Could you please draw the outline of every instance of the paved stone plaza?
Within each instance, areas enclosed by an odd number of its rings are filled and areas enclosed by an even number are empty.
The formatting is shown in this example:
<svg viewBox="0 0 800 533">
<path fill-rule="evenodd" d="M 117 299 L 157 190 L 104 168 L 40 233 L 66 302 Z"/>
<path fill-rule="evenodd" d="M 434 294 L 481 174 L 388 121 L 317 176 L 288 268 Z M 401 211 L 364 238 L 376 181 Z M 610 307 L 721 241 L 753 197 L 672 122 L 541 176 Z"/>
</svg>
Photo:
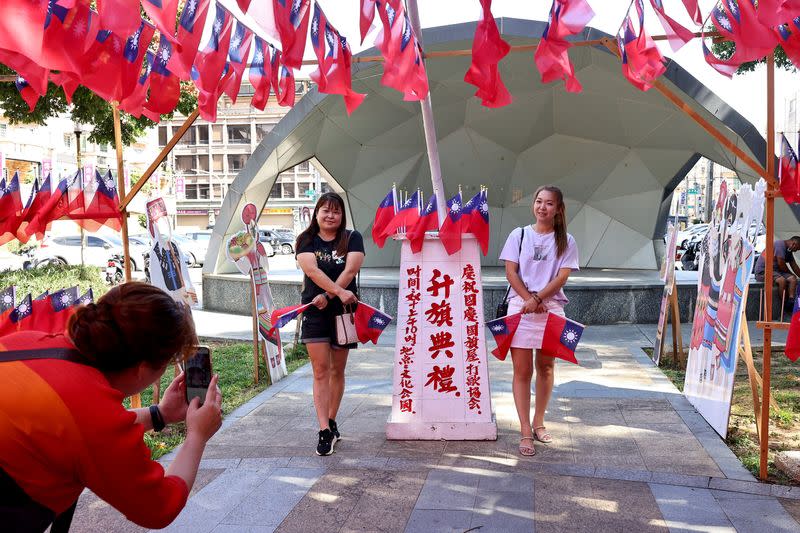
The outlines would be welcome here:
<svg viewBox="0 0 800 533">
<path fill-rule="evenodd" d="M 588 327 L 579 351 L 580 367 L 560 362 L 547 425 L 554 437 L 552 445 L 537 444 L 535 457 L 521 457 L 517 451 L 518 431 L 511 393 L 511 364 L 491 359 L 492 397 L 498 425 L 497 442 L 388 442 L 383 434 L 391 403 L 392 331 L 385 333 L 386 345 L 353 351 L 348 366 L 347 390 L 338 419 L 343 438 L 330 458 L 315 456 L 316 424 L 312 403 L 310 366 L 304 367 L 229 415 L 222 430 L 209 442 L 191 500 L 168 532 L 250 532 L 375 531 L 396 532 L 478 531 L 482 532 L 631 531 L 799 532 L 800 490 L 757 483 L 702 418 L 650 362 L 640 348 L 652 344 L 653 326 L 619 326 Z M 80 500 L 73 531 L 142 531 L 88 492 Z"/>
</svg>

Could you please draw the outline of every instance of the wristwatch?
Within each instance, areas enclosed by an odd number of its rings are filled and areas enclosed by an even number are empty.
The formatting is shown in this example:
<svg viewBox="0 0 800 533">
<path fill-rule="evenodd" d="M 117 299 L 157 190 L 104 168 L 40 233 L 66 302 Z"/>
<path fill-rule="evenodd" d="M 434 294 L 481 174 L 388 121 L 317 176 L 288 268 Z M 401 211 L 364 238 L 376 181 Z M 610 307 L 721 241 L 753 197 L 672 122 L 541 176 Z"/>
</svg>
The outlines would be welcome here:
<svg viewBox="0 0 800 533">
<path fill-rule="evenodd" d="M 159 432 L 164 429 L 166 425 L 158 405 L 150 405 L 149 410 L 151 417 L 153 429 L 154 431 Z"/>
</svg>

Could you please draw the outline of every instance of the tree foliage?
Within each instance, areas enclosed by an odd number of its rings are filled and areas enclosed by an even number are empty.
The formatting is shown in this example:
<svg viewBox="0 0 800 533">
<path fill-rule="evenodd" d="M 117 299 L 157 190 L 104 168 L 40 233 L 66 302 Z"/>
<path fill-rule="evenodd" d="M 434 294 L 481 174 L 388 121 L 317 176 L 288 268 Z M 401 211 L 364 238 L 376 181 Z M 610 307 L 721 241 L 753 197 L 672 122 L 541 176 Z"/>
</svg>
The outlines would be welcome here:
<svg viewBox="0 0 800 533">
<path fill-rule="evenodd" d="M 713 43 L 712 48 L 715 55 L 721 59 L 726 60 L 732 57 L 735 51 L 735 42 L 724 40 Z M 792 71 L 796 70 L 792 63 L 781 46 L 776 46 L 774 50 L 775 62 L 776 67 Z M 745 73 L 754 71 L 758 64 L 766 63 L 766 57 L 756 61 L 747 62 L 740 65 L 737 71 L 737 76 Z"/>
<path fill-rule="evenodd" d="M 46 94 L 39 99 L 32 113 L 29 109 L 28 104 L 22 99 L 13 82 L 0 82 L 0 107 L 11 124 L 30 124 L 45 125 L 48 118 L 59 116 L 68 116 L 74 121 L 88 125 L 93 129 L 88 140 L 98 144 L 114 144 L 113 106 L 85 87 L 79 86 L 73 96 L 72 105 L 68 105 L 63 89 L 50 82 Z M 121 131 L 123 145 L 130 145 L 143 135 L 146 129 L 152 127 L 155 123 L 143 116 L 138 119 L 124 112 L 120 112 Z M 176 110 L 185 116 L 191 114 L 197 106 L 197 91 L 190 82 L 181 82 L 181 94 Z M 0 64 L 0 75 L 15 75 L 14 71 Z M 163 118 L 173 118 L 171 113 Z"/>
</svg>

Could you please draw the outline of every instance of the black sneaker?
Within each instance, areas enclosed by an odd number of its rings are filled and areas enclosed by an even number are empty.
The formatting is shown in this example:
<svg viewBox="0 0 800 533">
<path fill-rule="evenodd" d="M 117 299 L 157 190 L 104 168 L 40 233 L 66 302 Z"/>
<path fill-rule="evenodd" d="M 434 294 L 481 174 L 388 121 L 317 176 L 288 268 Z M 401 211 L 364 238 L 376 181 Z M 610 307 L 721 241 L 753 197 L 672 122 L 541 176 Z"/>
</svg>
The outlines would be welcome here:
<svg viewBox="0 0 800 533">
<path fill-rule="evenodd" d="M 317 455 L 323 456 L 327 456 L 333 454 L 333 445 L 335 442 L 336 438 L 330 429 L 326 429 L 319 432 L 319 439 L 316 451 Z"/>
<path fill-rule="evenodd" d="M 341 439 L 341 436 L 338 430 L 337 422 L 333 419 L 329 419 L 329 427 L 335 437 L 337 441 Z"/>
</svg>

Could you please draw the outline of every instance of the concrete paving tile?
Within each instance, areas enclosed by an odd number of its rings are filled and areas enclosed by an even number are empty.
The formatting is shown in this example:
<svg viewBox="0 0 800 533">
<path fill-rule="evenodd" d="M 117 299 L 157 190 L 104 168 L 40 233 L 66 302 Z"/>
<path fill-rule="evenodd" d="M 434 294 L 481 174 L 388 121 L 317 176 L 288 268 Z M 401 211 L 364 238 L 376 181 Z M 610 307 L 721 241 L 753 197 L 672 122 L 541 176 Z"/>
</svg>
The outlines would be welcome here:
<svg viewBox="0 0 800 533">
<path fill-rule="evenodd" d="M 735 492 L 743 492 L 751 494 L 770 495 L 770 485 L 757 482 L 749 482 L 719 478 L 712 478 L 709 484 L 709 488 Z"/>
<path fill-rule="evenodd" d="M 200 462 L 199 468 L 204 469 L 219 469 L 223 470 L 229 468 L 235 468 L 240 464 L 241 459 L 237 458 L 219 459 L 207 459 L 203 458 Z"/>
<path fill-rule="evenodd" d="M 237 505 L 227 513 L 220 522 L 224 524 L 242 526 L 276 526 L 280 524 L 294 506 L 301 501 L 308 491 L 324 473 L 323 469 L 307 468 L 275 468 L 266 479 L 260 479 L 260 483 L 245 497 L 240 499 Z"/>
<path fill-rule="evenodd" d="M 667 530 L 655 499 L 646 484 L 642 483 L 604 479 L 590 479 L 542 474 L 536 474 L 535 479 L 534 507 L 536 520 L 535 529 L 537 533 L 569 531 L 609 531 L 666 532 Z"/>
<path fill-rule="evenodd" d="M 800 523 L 800 501 L 793 499 L 789 499 L 779 498 L 778 501 L 796 522 Z"/>
<path fill-rule="evenodd" d="M 800 487 L 795 486 L 791 487 L 786 486 L 772 485 L 771 488 L 771 495 L 777 497 L 797 500 L 800 499 Z"/>
<path fill-rule="evenodd" d="M 462 510 L 470 510 L 474 507 L 480 475 L 474 473 L 461 472 L 454 470 L 444 470 L 436 469 L 429 472 L 415 505 L 415 509 Z"/>
<path fill-rule="evenodd" d="M 627 469 L 614 467 L 602 467 L 598 466 L 594 473 L 594 477 L 598 478 L 620 480 L 646 482 L 650 481 L 652 477 L 652 473 L 648 471 Z"/>
<path fill-rule="evenodd" d="M 767 500 L 774 498 L 774 497 L 770 495 L 739 492 L 734 492 L 716 489 L 709 489 L 711 493 L 717 500 L 724 499 Z"/>
<path fill-rule="evenodd" d="M 800 526 L 776 499 L 764 500 L 751 500 L 736 498 L 738 499 L 718 499 L 719 504 L 735 528 L 738 533 L 762 533 L 768 531 L 772 533 L 795 533 L 800 530 Z"/>
<path fill-rule="evenodd" d="M 391 470 L 414 471 L 422 471 L 426 472 L 431 469 L 437 467 L 438 458 L 436 457 L 426 459 L 426 458 L 389 457 L 388 457 L 388 460 L 386 464 L 386 469 Z"/>
<path fill-rule="evenodd" d="M 364 482 L 363 492 L 356 505 L 350 514 L 342 529 L 342 533 L 373 531 L 379 530 L 388 532 L 403 531 L 413 510 L 421 489 L 425 480 L 425 474 L 421 472 L 374 472 L 367 473 L 363 478 Z"/>
<path fill-rule="evenodd" d="M 475 506 L 471 523 L 471 529 L 479 528 L 480 532 L 513 532 L 528 533 L 534 530 L 533 494 L 524 492 L 492 491 L 480 490 Z"/>
<path fill-rule="evenodd" d="M 640 424 L 649 426 L 665 424 L 670 425 L 683 426 L 681 417 L 673 410 L 652 410 L 623 408 L 622 413 L 627 424 L 633 426 Z"/>
<path fill-rule="evenodd" d="M 80 496 L 70 529 L 77 532 L 98 533 L 116 532 L 121 533 L 144 533 L 148 530 L 131 522 L 121 513 L 90 491 L 86 490 Z"/>
<path fill-rule="evenodd" d="M 273 533 L 277 526 L 253 526 L 231 525 L 221 524 L 212 530 L 212 533 Z"/>
<path fill-rule="evenodd" d="M 706 476 L 698 476 L 681 474 L 658 472 L 653 472 L 651 480 L 652 483 L 702 488 L 708 488 L 710 480 L 710 477 Z"/>
<path fill-rule="evenodd" d="M 479 495 L 488 492 L 499 492 L 510 491 L 515 493 L 532 494 L 534 489 L 533 477 L 532 474 L 506 472 L 489 471 L 489 475 L 479 477 L 478 488 Z"/>
<path fill-rule="evenodd" d="M 267 458 L 243 458 L 236 468 L 260 471 L 269 471 L 277 467 L 286 467 L 291 459 L 290 457 L 271 457 Z"/>
<path fill-rule="evenodd" d="M 287 467 L 294 468 L 319 468 L 327 470 L 339 461 L 335 454 L 330 456 L 317 456 L 317 455 L 305 457 L 291 457 Z"/>
<path fill-rule="evenodd" d="M 388 458 L 372 457 L 347 457 L 341 456 L 337 451 L 338 461 L 331 466 L 332 469 L 344 470 L 355 469 L 368 469 L 385 470 L 388 462 Z"/>
<path fill-rule="evenodd" d="M 405 533 L 462 533 L 471 528 L 470 527 L 473 511 L 434 510 L 414 509 L 405 528 Z"/>
<path fill-rule="evenodd" d="M 664 519 L 671 533 L 692 533 L 700 531 L 711 531 L 722 533 L 735 533 L 735 530 L 724 512 L 708 489 L 695 488 L 657 484 L 650 484 L 650 488 L 655 498 Z"/>
<path fill-rule="evenodd" d="M 393 441 L 387 440 L 382 446 L 377 455 L 380 457 L 405 458 L 412 459 L 417 458 L 437 461 L 444 451 L 445 445 L 445 441 Z"/>
</svg>

